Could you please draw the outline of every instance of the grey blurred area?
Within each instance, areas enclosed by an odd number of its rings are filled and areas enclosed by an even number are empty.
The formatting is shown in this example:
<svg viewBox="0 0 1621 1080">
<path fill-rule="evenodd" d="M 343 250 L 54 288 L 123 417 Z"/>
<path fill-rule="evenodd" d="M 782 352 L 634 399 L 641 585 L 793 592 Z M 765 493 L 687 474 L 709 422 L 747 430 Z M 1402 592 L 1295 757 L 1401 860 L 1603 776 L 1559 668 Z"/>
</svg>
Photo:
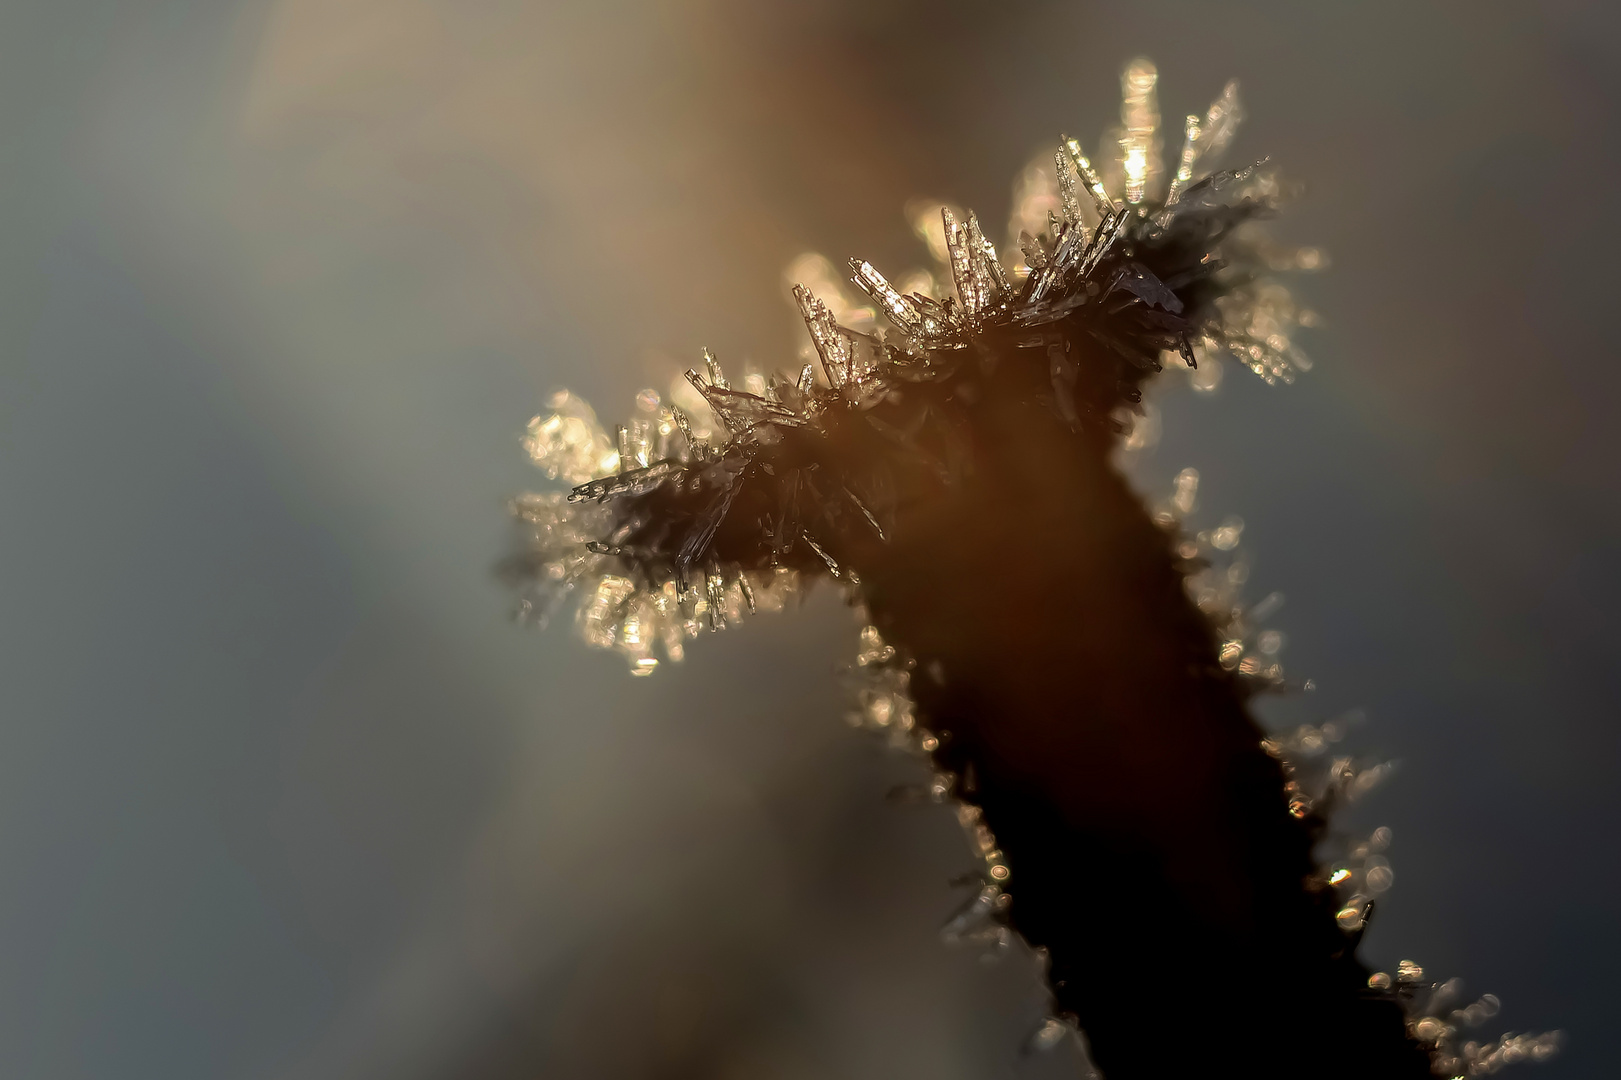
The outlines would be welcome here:
<svg viewBox="0 0 1621 1080">
<path fill-rule="evenodd" d="M 1164 437 L 1135 465 L 1146 492 L 1197 466 L 1206 514 L 1243 516 L 1255 596 L 1282 591 L 1287 666 L 1318 689 L 1274 706 L 1277 721 L 1365 709 L 1354 747 L 1402 766 L 1350 821 L 1393 828 L 1395 878 L 1366 945 L 1372 963 L 1408 958 L 1505 1000 L 1501 1030 L 1566 1029 L 1569 1045 L 1541 1078 L 1613 1076 L 1621 940 L 1617 902 L 1618 362 L 1612 336 L 1621 37 L 1612 6 L 1581 4 L 503 2 L 499 0 L 13 0 L 0 7 L 0 703 L 0 1077 L 81 1078 L 1053 1077 L 1077 1075 L 1077 1054 L 1020 1055 L 1045 1005 L 1031 957 L 990 964 L 938 942 L 969 858 L 949 811 L 885 803 L 913 767 L 846 729 L 837 666 L 852 654 L 855 622 L 834 595 L 707 640 L 645 681 L 556 629 L 521 632 L 490 569 L 508 543 L 503 498 L 538 483 L 516 440 L 550 388 L 567 384 L 613 416 L 708 345 L 726 362 L 788 363 L 798 347 L 781 268 L 807 249 L 903 267 L 922 258 L 900 211 L 915 196 L 947 198 L 1001 221 L 1017 170 L 1062 130 L 1094 139 L 1116 115 L 1120 66 L 1137 54 L 1158 62 L 1166 117 L 1202 109 L 1229 76 L 1240 78 L 1249 115 L 1238 156 L 1269 155 L 1305 188 L 1281 233 L 1328 250 L 1333 267 L 1299 286 L 1327 323 L 1308 344 L 1318 367 L 1292 388 L 1269 389 L 1235 368 L 1211 400 L 1169 390 L 1159 403 Z M 1165 987 L 1166 1039 L 1197 1000 Z M 1187 1048 L 1193 1075 L 1220 1049 Z"/>
</svg>

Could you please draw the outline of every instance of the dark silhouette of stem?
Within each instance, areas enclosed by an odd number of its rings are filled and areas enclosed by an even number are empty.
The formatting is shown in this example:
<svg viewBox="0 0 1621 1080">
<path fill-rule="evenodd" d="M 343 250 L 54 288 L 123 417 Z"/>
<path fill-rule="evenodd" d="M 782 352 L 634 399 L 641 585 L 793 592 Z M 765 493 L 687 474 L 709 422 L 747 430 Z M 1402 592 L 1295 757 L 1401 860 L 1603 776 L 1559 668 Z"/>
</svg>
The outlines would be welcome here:
<svg viewBox="0 0 1621 1080">
<path fill-rule="evenodd" d="M 872 618 L 886 638 L 917 661 L 911 688 L 922 722 L 942 739 L 936 762 L 961 777 L 962 795 L 980 806 L 1011 868 L 1009 921 L 1031 945 L 1048 951 L 1052 986 L 1060 1009 L 1076 1016 L 1108 1080 L 1178 1076 L 1207 1069 L 1251 1077 L 1428 1077 L 1428 1056 L 1407 1035 L 1400 1006 L 1367 990 L 1368 971 L 1353 957 L 1355 941 L 1336 925 L 1334 892 L 1310 885 L 1318 821 L 1289 816 L 1280 765 L 1261 749 L 1262 733 L 1246 708 L 1247 684 L 1217 664 L 1215 631 L 1186 595 L 1171 541 L 1108 460 L 1109 439 L 1074 433 L 1013 378 L 976 383 L 968 464 L 951 484 L 900 504 L 887 538 L 852 557 Z"/>
</svg>

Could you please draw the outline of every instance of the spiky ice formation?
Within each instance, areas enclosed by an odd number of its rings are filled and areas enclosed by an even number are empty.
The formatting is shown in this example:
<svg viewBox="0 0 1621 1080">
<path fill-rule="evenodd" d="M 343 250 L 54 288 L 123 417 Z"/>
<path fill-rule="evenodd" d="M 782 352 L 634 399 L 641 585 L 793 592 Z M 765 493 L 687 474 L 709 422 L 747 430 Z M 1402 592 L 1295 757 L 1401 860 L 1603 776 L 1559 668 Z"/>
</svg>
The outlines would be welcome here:
<svg viewBox="0 0 1621 1080">
<path fill-rule="evenodd" d="M 851 279 L 891 327 L 866 334 L 842 325 L 821 297 L 794 287 L 817 362 L 737 389 L 711 355 L 686 376 L 725 436 L 710 442 L 683 410 L 644 393 L 637 417 L 610 438 L 579 399 L 561 393 L 525 439 L 535 461 L 574 490 L 515 500 L 526 543 L 505 567 L 535 619 L 573 593 L 586 641 L 626 652 L 638 674 L 681 656 L 684 639 L 783 601 L 817 579 L 837 579 L 871 616 L 861 647 L 862 719 L 930 763 L 924 798 L 953 803 L 981 862 L 975 894 L 946 928 L 948 938 L 1006 945 L 1010 928 L 1047 957 L 1058 1022 L 1084 1028 L 1095 1061 L 1112 1080 L 1239 1066 L 1250 1076 L 1415 1077 L 1477 1065 L 1402 1007 L 1412 996 L 1354 959 L 1369 899 L 1312 862 L 1327 808 L 1355 776 L 1313 769 L 1253 721 L 1246 702 L 1278 674 L 1244 644 L 1242 612 L 1204 598 L 1196 576 L 1209 554 L 1145 508 L 1110 461 L 1148 380 L 1167 366 L 1237 359 L 1268 381 L 1288 381 L 1306 365 L 1291 336 L 1307 318 L 1271 274 L 1313 260 L 1271 248 L 1256 226 L 1275 211 L 1279 186 L 1267 165 L 1212 171 L 1242 115 L 1231 84 L 1203 116 L 1190 116 L 1174 173 L 1161 167 L 1154 67 L 1141 60 L 1128 67 L 1118 146 L 1101 174 L 1075 139 L 1060 140 L 1055 208 L 1044 231 L 1020 236 L 1024 272 L 1008 272 L 975 215 L 943 210 L 940 223 L 954 296 L 903 292 L 867 261 L 850 260 Z"/>
</svg>

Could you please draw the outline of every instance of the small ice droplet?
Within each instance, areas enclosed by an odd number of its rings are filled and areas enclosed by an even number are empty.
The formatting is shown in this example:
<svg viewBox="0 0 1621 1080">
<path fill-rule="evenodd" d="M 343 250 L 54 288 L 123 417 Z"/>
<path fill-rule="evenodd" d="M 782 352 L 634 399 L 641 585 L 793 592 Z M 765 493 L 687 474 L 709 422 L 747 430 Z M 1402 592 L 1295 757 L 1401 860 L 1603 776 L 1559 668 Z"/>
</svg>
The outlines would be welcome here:
<svg viewBox="0 0 1621 1080">
<path fill-rule="evenodd" d="M 941 930 L 941 937 L 950 944 L 962 941 L 967 933 L 985 923 L 996 910 L 996 903 L 1001 894 L 1000 887 L 993 885 L 985 885 L 947 921 Z"/>
<path fill-rule="evenodd" d="M 1219 550 L 1229 551 L 1237 547 L 1240 541 L 1244 527 L 1244 521 L 1235 515 L 1225 519 L 1211 534 L 1211 544 Z"/>
<path fill-rule="evenodd" d="M 1263 621 L 1274 614 L 1284 605 L 1284 595 L 1280 592 L 1274 591 L 1252 606 L 1248 613 L 1250 620 L 1257 622 Z"/>
<path fill-rule="evenodd" d="M 1200 478 L 1199 470 L 1189 467 L 1180 471 L 1175 479 L 1172 504 L 1178 513 L 1184 516 L 1192 512 L 1197 503 L 1197 494 Z"/>
<path fill-rule="evenodd" d="M 1073 1028 L 1062 1020 L 1049 1016 L 1030 1034 L 1025 1043 L 1024 1050 L 1025 1054 L 1044 1053 L 1050 1051 L 1064 1041 L 1072 1032 Z"/>
<path fill-rule="evenodd" d="M 1413 1027 L 1413 1034 L 1420 1043 L 1429 1044 L 1434 1043 L 1441 1037 L 1445 1030 L 1444 1025 L 1434 1017 L 1424 1017 Z"/>
</svg>

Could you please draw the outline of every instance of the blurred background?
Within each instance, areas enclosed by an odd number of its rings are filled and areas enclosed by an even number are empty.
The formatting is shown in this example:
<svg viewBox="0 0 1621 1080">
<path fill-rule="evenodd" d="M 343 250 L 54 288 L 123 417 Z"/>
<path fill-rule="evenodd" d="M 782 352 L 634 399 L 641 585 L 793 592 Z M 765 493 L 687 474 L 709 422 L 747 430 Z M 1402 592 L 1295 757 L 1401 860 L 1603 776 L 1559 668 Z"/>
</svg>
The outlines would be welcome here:
<svg viewBox="0 0 1621 1080">
<path fill-rule="evenodd" d="M 900 268 L 926 261 L 902 209 L 914 197 L 943 198 L 1004 222 L 1016 174 L 1063 130 L 1093 141 L 1118 116 L 1119 70 L 1137 54 L 1155 59 L 1170 134 L 1236 76 L 1250 116 L 1229 160 L 1270 156 L 1306 190 L 1279 232 L 1328 251 L 1331 268 L 1298 284 L 1326 324 L 1305 343 L 1318 365 L 1294 387 L 1269 388 L 1235 367 L 1209 397 L 1168 385 L 1158 404 L 1163 436 L 1133 464 L 1146 493 L 1196 466 L 1204 520 L 1242 515 L 1254 597 L 1282 591 L 1286 667 L 1318 688 L 1277 715 L 1368 714 L 1351 745 L 1401 767 L 1346 823 L 1392 827 L 1395 877 L 1364 948 L 1376 966 L 1409 957 L 1505 1001 L 1495 1031 L 1565 1028 L 1567 1051 L 1527 1078 L 1613 1076 L 1621 938 L 1617 857 L 1618 384 L 1613 338 L 1621 18 L 1601 3 L 1232 3 L 363 0 L 9 0 L 0 10 L 0 1074 L 8 1078 L 967 1078 L 1076 1076 L 1076 1054 L 1019 1055 L 1045 1004 L 1028 956 L 990 965 L 938 942 L 969 855 L 948 811 L 885 804 L 910 767 L 844 726 L 836 666 L 852 655 L 855 623 L 833 595 L 708 640 L 646 680 L 556 629 L 521 632 L 490 569 L 509 541 L 502 500 L 539 482 L 517 439 L 554 386 L 580 391 L 611 420 L 708 345 L 727 363 L 792 364 L 801 339 L 783 295 L 782 269 L 808 250 Z M 1166 987 L 1167 1039 L 1191 1000 Z"/>
</svg>

